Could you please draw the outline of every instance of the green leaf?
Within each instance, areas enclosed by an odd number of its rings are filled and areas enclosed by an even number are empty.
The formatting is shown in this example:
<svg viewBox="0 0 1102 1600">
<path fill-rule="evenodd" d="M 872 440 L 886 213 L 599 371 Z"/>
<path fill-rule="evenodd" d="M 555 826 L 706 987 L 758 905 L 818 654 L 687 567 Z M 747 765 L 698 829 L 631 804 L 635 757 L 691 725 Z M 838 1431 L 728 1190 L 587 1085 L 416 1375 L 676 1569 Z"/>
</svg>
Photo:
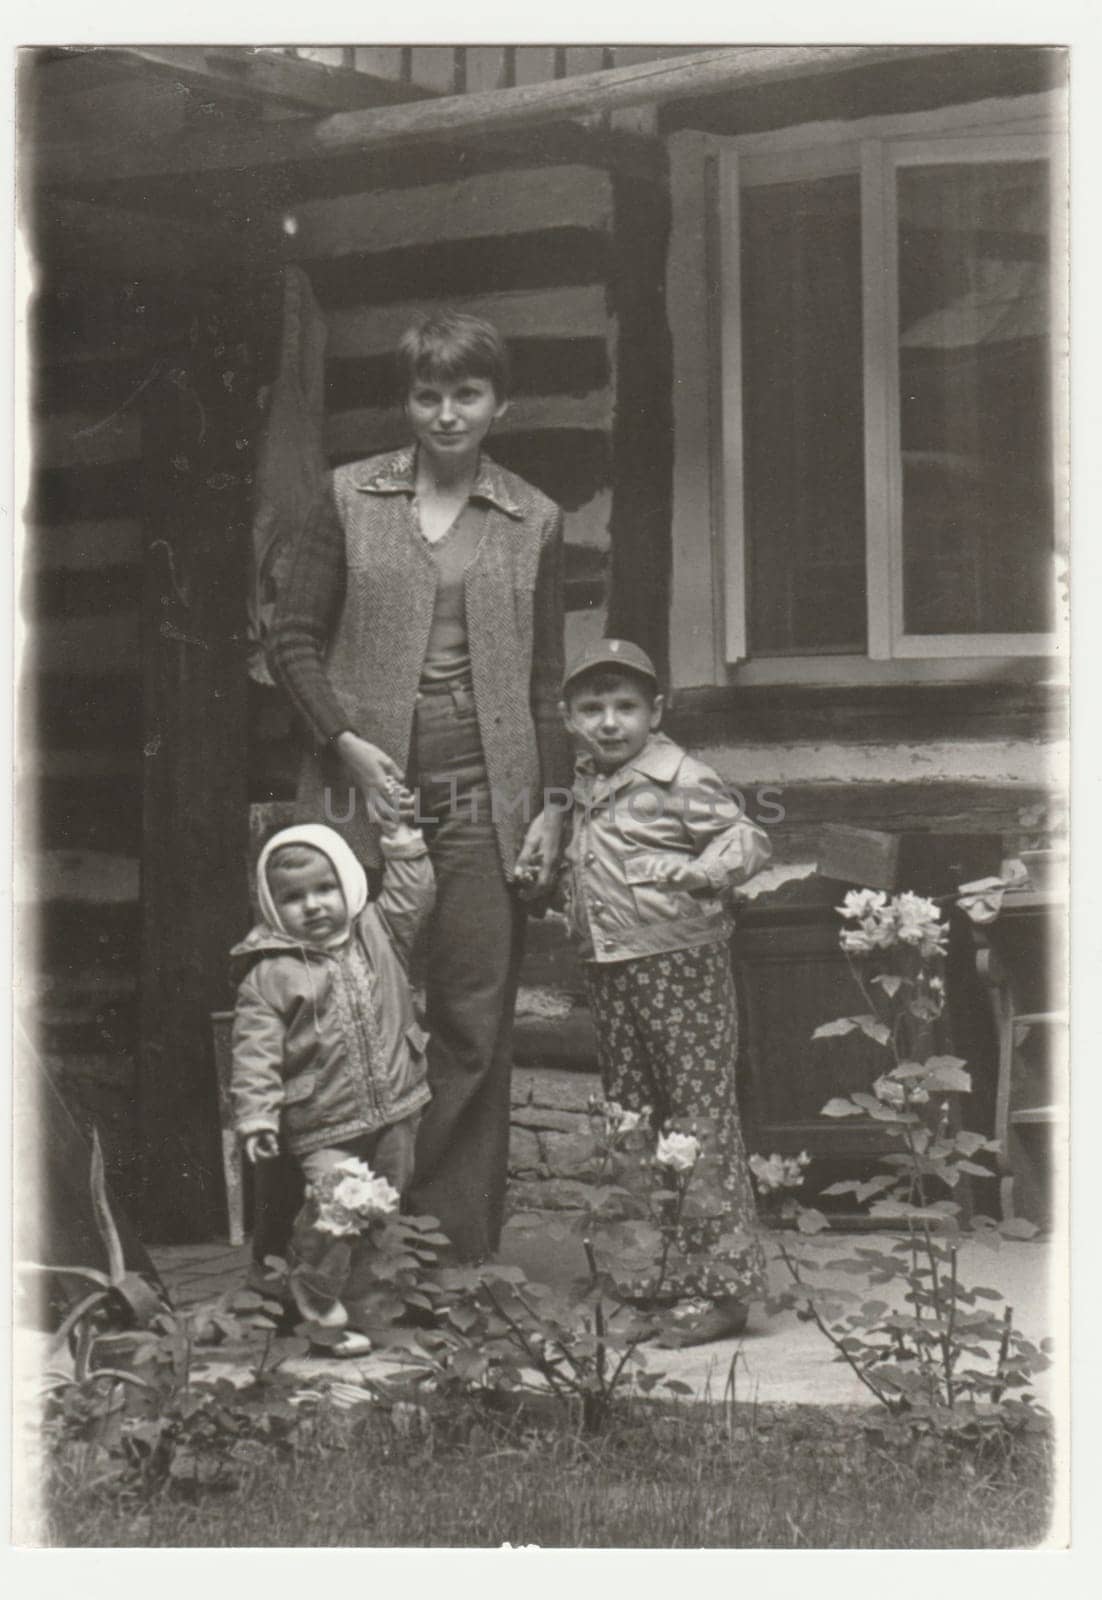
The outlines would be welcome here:
<svg viewBox="0 0 1102 1600">
<path fill-rule="evenodd" d="M 892 1036 L 891 1029 L 874 1016 L 866 1014 L 852 1019 L 860 1029 L 863 1034 L 877 1043 L 885 1046 L 890 1043 Z"/>
<path fill-rule="evenodd" d="M 954 1135 L 953 1144 L 956 1150 L 967 1156 L 973 1155 L 987 1146 L 987 1141 L 984 1135 L 970 1130 L 961 1130 Z"/>
<path fill-rule="evenodd" d="M 878 1175 L 858 1185 L 855 1192 L 858 1201 L 864 1201 L 873 1195 L 892 1188 L 901 1181 L 897 1176 L 890 1174 L 886 1175 Z"/>
<path fill-rule="evenodd" d="M 846 1035 L 854 1031 L 857 1026 L 856 1019 L 849 1017 L 842 1017 L 816 1027 L 812 1035 L 812 1039 L 835 1037 Z"/>
<path fill-rule="evenodd" d="M 119 1283 L 125 1274 L 125 1262 L 123 1249 L 110 1207 L 107 1194 L 104 1162 L 102 1148 L 97 1127 L 93 1126 L 90 1178 L 91 1195 L 96 1224 L 107 1253 L 108 1261 L 108 1275 L 112 1283 Z"/>
<path fill-rule="evenodd" d="M 821 1115 L 834 1118 L 857 1116 L 861 1115 L 861 1107 L 857 1105 L 850 1099 L 835 1097 L 828 1101 L 821 1109 Z"/>
<path fill-rule="evenodd" d="M 680 1380 L 674 1379 L 665 1379 L 663 1386 L 672 1393 L 688 1395 L 691 1396 L 694 1392 L 692 1386 Z"/>
<path fill-rule="evenodd" d="M 871 979 L 872 983 L 881 987 L 888 997 L 893 997 L 905 981 L 901 976 L 892 974 L 881 974 Z"/>
<path fill-rule="evenodd" d="M 977 1163 L 963 1159 L 955 1163 L 956 1171 L 990 1179 L 994 1175 L 991 1170 Z"/>
<path fill-rule="evenodd" d="M 828 1186 L 820 1192 L 824 1195 L 835 1196 L 850 1193 L 856 1193 L 860 1187 L 860 1180 L 855 1179 L 836 1182 Z"/>
<path fill-rule="evenodd" d="M 800 1207 L 797 1217 L 797 1227 L 800 1232 L 806 1234 L 815 1234 L 830 1228 L 829 1220 L 820 1212 L 813 1208 Z"/>
<path fill-rule="evenodd" d="M 969 1093 L 972 1085 L 971 1075 L 961 1067 L 956 1065 L 934 1066 L 930 1062 L 931 1070 L 925 1081 L 926 1088 L 937 1091 Z"/>
</svg>

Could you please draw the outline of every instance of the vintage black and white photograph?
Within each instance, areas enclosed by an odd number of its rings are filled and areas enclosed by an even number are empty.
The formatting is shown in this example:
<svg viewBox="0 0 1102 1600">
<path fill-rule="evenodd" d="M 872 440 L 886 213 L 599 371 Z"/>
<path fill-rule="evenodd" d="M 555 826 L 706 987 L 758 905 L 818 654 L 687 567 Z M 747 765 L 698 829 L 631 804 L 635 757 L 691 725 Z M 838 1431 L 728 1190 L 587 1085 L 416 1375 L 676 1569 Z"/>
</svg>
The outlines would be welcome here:
<svg viewBox="0 0 1102 1600">
<path fill-rule="evenodd" d="M 13 1301 L 15 1545 L 40 1550 L 1056 1550 L 1068 1545 L 1068 1245 L 1069 45 L 1038 42 L 784 43 L 22 43 L 16 51 L 16 614 L 24 642 L 17 683 Z"/>
</svg>

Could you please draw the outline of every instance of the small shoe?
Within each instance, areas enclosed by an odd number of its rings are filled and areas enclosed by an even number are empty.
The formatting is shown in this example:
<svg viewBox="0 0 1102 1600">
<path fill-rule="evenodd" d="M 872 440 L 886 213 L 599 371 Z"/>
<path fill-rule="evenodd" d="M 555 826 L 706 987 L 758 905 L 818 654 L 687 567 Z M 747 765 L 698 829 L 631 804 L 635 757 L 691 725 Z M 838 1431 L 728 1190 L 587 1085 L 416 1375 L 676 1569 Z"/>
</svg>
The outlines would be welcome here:
<svg viewBox="0 0 1102 1600">
<path fill-rule="evenodd" d="M 366 1356 L 372 1352 L 373 1346 L 371 1339 L 362 1333 L 350 1329 L 341 1333 L 339 1337 L 334 1343 L 323 1348 L 326 1355 L 340 1359 L 353 1359 Z"/>
<path fill-rule="evenodd" d="M 344 1305 L 338 1300 L 326 1302 L 307 1291 L 303 1285 L 297 1283 L 292 1279 L 291 1286 L 294 1299 L 298 1312 L 302 1318 L 320 1328 L 331 1330 L 344 1329 L 348 1323 L 348 1313 Z"/>
<path fill-rule="evenodd" d="M 665 1348 L 676 1348 L 700 1345 L 737 1337 L 745 1331 L 749 1314 L 748 1303 L 732 1298 L 714 1301 L 688 1301 L 671 1313 L 658 1339 L 659 1345 Z"/>
</svg>

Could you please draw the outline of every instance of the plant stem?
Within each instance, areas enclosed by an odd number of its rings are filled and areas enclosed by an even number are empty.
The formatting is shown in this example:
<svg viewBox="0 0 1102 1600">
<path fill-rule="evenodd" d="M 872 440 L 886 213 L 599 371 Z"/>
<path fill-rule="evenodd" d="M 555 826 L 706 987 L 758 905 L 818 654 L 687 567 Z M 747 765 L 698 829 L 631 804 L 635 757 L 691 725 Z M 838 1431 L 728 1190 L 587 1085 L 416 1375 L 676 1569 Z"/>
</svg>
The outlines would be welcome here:
<svg viewBox="0 0 1102 1600">
<path fill-rule="evenodd" d="M 482 1287 L 486 1295 L 513 1335 L 513 1341 L 528 1360 L 532 1361 L 557 1394 L 580 1392 L 580 1385 L 574 1382 L 566 1375 L 558 1372 L 541 1353 L 534 1353 L 528 1336 L 500 1301 L 489 1283 L 484 1281 Z M 563 1346 L 564 1357 L 577 1369 L 569 1351 Z"/>
<path fill-rule="evenodd" d="M 1013 1308 L 1009 1304 L 1004 1308 L 1003 1319 L 1003 1326 L 996 1366 L 996 1385 L 992 1392 L 992 1402 L 997 1405 L 1004 1395 L 1006 1386 L 1003 1377 L 1008 1354 L 1012 1327 Z"/>
<path fill-rule="evenodd" d="M 956 1246 L 952 1246 L 951 1253 L 949 1299 L 946 1323 L 946 1330 L 942 1344 L 945 1373 L 946 1396 L 949 1408 L 953 1409 L 955 1398 L 955 1389 L 953 1379 L 955 1360 L 953 1343 L 954 1339 L 958 1281 L 957 1276 L 958 1253 Z"/>
<path fill-rule="evenodd" d="M 809 1296 L 805 1300 L 805 1309 L 821 1333 L 843 1358 L 864 1386 L 868 1388 L 880 1403 L 893 1412 L 900 1409 L 900 1402 L 886 1395 L 854 1360 L 822 1318 L 813 1300 Z M 779 1253 L 795 1283 L 807 1292 L 796 1265 L 783 1244 L 779 1243 Z"/>
<path fill-rule="evenodd" d="M 594 1328 L 596 1339 L 596 1374 L 600 1388 L 604 1393 L 607 1367 L 606 1328 L 603 1301 L 598 1293 L 594 1306 Z M 583 1247 L 594 1285 L 597 1283 L 598 1269 L 593 1247 L 589 1238 L 583 1240 Z"/>
</svg>

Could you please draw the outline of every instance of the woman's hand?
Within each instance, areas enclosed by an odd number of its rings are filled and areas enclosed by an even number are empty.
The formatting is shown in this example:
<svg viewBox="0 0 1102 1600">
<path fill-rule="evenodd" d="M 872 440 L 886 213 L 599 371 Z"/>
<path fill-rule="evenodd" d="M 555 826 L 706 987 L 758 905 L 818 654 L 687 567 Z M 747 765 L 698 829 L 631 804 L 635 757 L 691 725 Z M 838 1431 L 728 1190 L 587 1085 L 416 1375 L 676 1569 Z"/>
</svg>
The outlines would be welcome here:
<svg viewBox="0 0 1102 1600">
<path fill-rule="evenodd" d="M 337 752 L 356 785 L 372 808 L 396 810 L 398 815 L 405 818 L 411 817 L 415 811 L 414 796 L 405 785 L 403 774 L 393 759 L 377 746 L 347 730 L 336 741 Z"/>
<path fill-rule="evenodd" d="M 535 900 L 546 894 L 550 887 L 561 856 L 565 819 L 565 812 L 552 808 L 540 813 L 530 824 L 514 868 L 514 879 L 521 897 L 527 900 Z"/>
</svg>

